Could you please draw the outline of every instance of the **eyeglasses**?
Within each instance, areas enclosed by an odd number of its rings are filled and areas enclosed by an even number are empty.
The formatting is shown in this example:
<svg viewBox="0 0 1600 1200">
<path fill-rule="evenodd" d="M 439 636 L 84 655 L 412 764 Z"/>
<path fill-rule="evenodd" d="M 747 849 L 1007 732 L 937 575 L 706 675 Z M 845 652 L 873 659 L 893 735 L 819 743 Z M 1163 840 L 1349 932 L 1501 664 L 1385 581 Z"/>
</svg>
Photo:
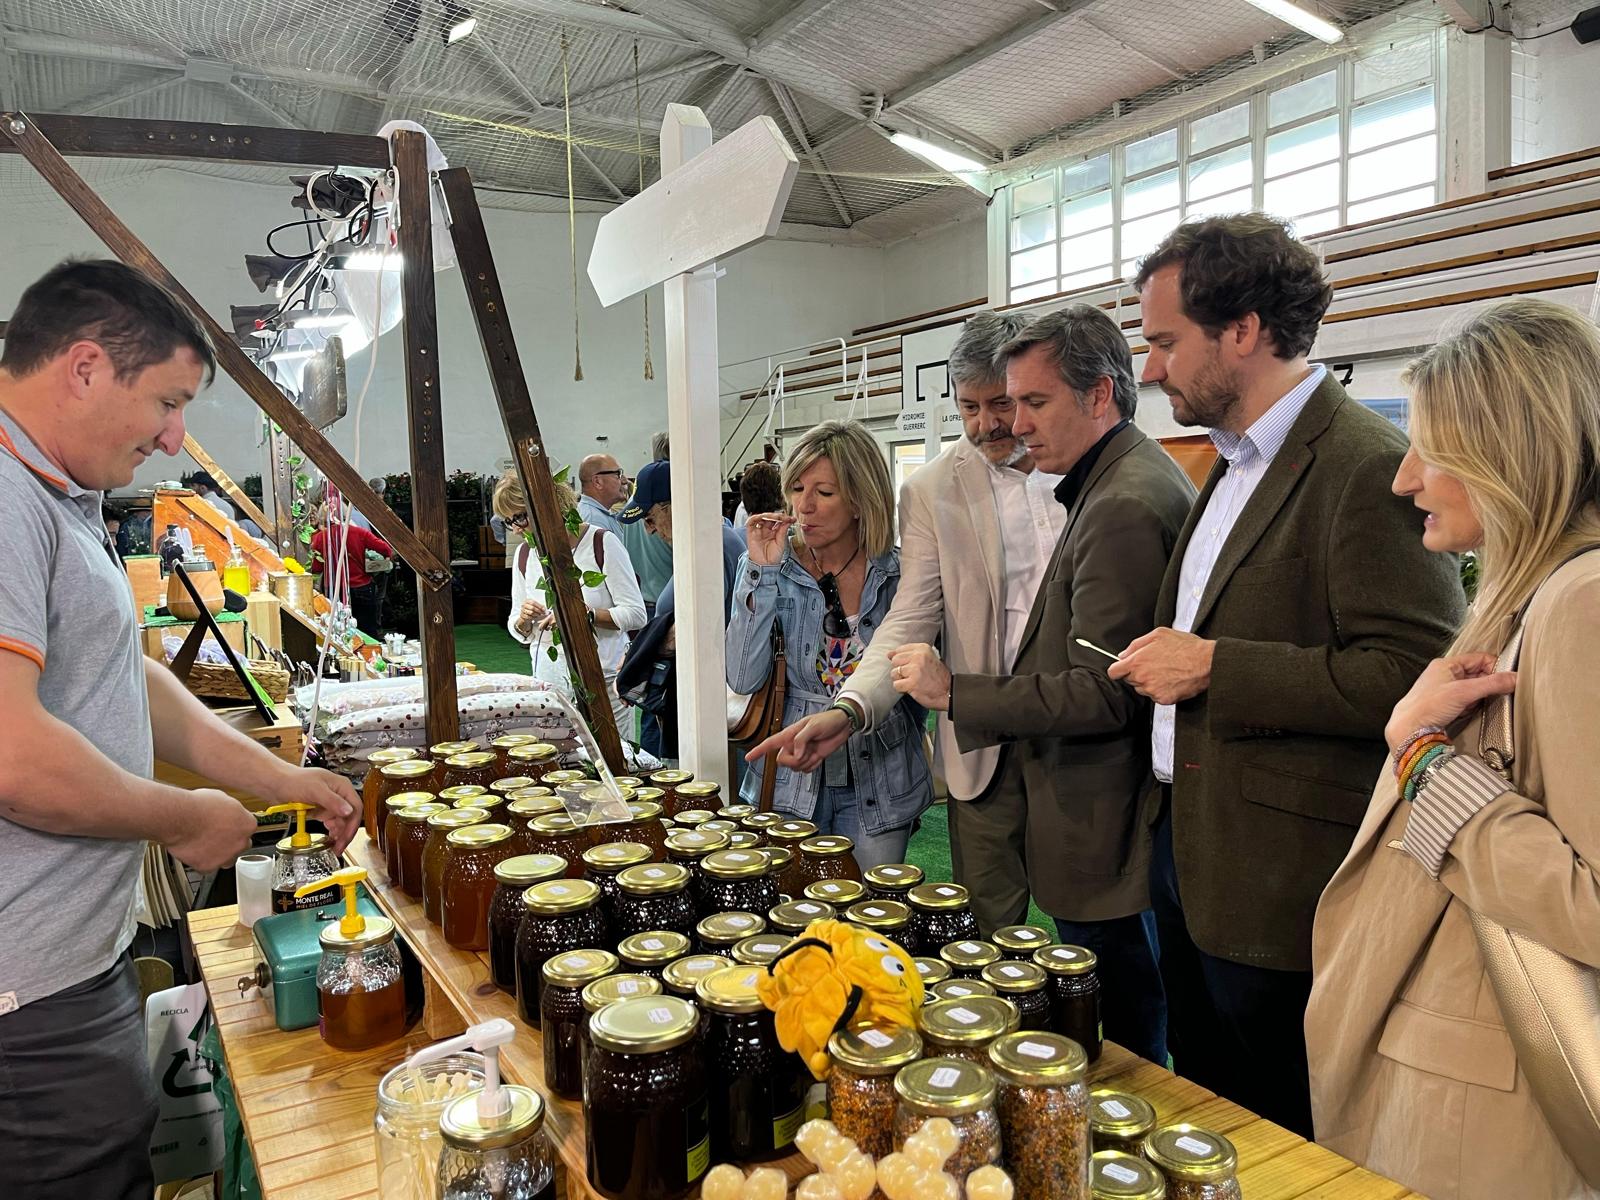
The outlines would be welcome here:
<svg viewBox="0 0 1600 1200">
<path fill-rule="evenodd" d="M 592 474 L 596 477 L 608 475 L 613 475 L 621 477 L 625 475 L 624 471 L 620 469 L 614 470 L 604 470 L 596 471 Z"/>
<path fill-rule="evenodd" d="M 818 578 L 818 584 L 823 596 L 826 606 L 822 627 L 826 636 L 838 639 L 847 639 L 853 635 L 847 617 L 844 611 L 836 579 L 833 573 L 829 571 Z"/>
<path fill-rule="evenodd" d="M 525 510 L 510 517 L 505 518 L 505 523 L 508 527 L 517 528 L 526 528 L 529 524 L 529 513 Z"/>
</svg>

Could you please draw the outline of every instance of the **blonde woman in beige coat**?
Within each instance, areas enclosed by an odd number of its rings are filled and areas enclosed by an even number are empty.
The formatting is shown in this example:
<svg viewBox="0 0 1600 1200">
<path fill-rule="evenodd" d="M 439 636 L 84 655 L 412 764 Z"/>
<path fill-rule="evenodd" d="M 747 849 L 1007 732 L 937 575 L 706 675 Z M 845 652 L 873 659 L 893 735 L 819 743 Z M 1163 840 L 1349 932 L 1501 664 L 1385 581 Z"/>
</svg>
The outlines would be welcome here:
<svg viewBox="0 0 1600 1200">
<path fill-rule="evenodd" d="M 1410 367 L 1413 443 L 1393 486 L 1427 512 L 1424 543 L 1435 552 L 1479 552 L 1478 596 L 1448 656 L 1432 664 L 1394 710 L 1385 733 L 1402 758 L 1420 730 L 1446 730 L 1450 741 L 1428 766 L 1413 802 L 1398 797 L 1395 771 L 1384 771 L 1349 855 L 1322 895 L 1314 928 L 1314 984 L 1306 1022 L 1317 1140 L 1435 1200 L 1571 1200 L 1594 1197 L 1564 1153 L 1528 1089 L 1470 927 L 1470 909 L 1593 967 L 1600 967 L 1600 617 L 1600 552 L 1580 553 L 1600 540 L 1600 333 L 1577 313 L 1549 302 L 1518 298 L 1478 314 Z M 1482 701 L 1514 690 L 1514 788 L 1476 758 Z M 1495 660 L 1527 606 L 1519 671 L 1497 674 Z"/>
</svg>

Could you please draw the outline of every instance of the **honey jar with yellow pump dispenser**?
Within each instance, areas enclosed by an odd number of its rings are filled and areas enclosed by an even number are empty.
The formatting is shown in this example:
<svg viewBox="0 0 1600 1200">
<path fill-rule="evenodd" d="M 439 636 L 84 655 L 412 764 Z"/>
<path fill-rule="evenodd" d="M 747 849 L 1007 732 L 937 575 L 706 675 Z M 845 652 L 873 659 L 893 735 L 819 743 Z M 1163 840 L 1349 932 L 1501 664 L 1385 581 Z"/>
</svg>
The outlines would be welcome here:
<svg viewBox="0 0 1600 1200">
<path fill-rule="evenodd" d="M 343 892 L 344 912 L 337 922 L 329 922 L 318 936 L 322 951 L 317 971 L 319 1031 L 324 1042 L 340 1050 L 363 1050 L 398 1040 L 404 1035 L 408 1020 L 404 975 L 393 922 L 384 917 L 365 917 L 357 907 L 357 885 L 367 877 L 364 869 L 349 866 L 296 888 L 295 897 L 308 898 L 330 891 Z"/>
<path fill-rule="evenodd" d="M 318 907 L 337 901 L 339 897 L 337 886 L 325 885 L 319 889 L 303 890 L 305 885 L 333 876 L 339 865 L 327 834 L 307 832 L 306 821 L 311 806 L 303 803 L 289 803 L 266 808 L 265 814 L 294 813 L 295 830 L 276 844 L 271 886 L 271 911 L 276 914 Z"/>
</svg>

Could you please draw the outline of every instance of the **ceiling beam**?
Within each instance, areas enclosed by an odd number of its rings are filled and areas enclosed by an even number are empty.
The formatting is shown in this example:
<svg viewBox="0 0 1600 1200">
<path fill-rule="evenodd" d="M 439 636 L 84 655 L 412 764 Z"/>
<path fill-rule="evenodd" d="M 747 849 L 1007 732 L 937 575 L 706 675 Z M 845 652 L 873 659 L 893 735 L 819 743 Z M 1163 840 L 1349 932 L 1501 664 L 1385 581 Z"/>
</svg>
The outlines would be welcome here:
<svg viewBox="0 0 1600 1200">
<path fill-rule="evenodd" d="M 848 227 L 854 224 L 854 218 L 836 182 L 828 171 L 825 163 L 812 148 L 798 107 L 784 85 L 767 80 L 767 85 L 784 116 L 802 151 L 818 174 L 819 181 L 844 226 Z"/>
<path fill-rule="evenodd" d="M 832 4 L 835 0 L 789 0 L 788 5 L 746 42 L 749 51 L 756 54 L 781 42 Z"/>
<path fill-rule="evenodd" d="M 1084 25 L 1115 44 L 1128 53 L 1154 66 L 1175 81 L 1185 81 L 1189 76 L 1184 71 L 1159 57 L 1134 45 L 1085 16 L 1078 17 Z"/>
<path fill-rule="evenodd" d="M 572 93 L 569 102 L 575 111 L 578 105 L 612 97 L 621 94 L 632 94 L 636 85 L 640 87 L 719 65 L 721 61 L 717 54 L 701 53 L 688 59 L 660 66 L 640 72 L 636 80 L 631 72 L 604 83 L 579 92 Z M 558 109 L 563 107 L 560 101 L 552 99 L 546 107 Z"/>
<path fill-rule="evenodd" d="M 1477 32 L 1488 28 L 1494 24 L 1494 12 L 1491 0 L 1438 0 L 1439 5 L 1461 29 L 1467 32 Z"/>
<path fill-rule="evenodd" d="M 101 93 L 71 105 L 75 114 L 85 116 L 100 115 L 128 101 L 163 90 L 175 84 L 183 82 L 182 76 L 168 74 L 156 79 L 145 78 Z"/>
<path fill-rule="evenodd" d="M 679 45 L 692 45 L 692 40 L 664 27 L 649 16 L 635 12 L 613 3 L 594 3 L 587 0 L 505 0 L 505 7 L 516 13 L 542 15 L 570 26 L 624 32 L 643 39 Z"/>
<path fill-rule="evenodd" d="M 11 50 L 8 40 L 8 36 L 4 31 L 0 31 L 0 110 L 13 111 L 21 107 L 18 102 L 16 91 L 14 69 L 11 59 Z"/>
</svg>

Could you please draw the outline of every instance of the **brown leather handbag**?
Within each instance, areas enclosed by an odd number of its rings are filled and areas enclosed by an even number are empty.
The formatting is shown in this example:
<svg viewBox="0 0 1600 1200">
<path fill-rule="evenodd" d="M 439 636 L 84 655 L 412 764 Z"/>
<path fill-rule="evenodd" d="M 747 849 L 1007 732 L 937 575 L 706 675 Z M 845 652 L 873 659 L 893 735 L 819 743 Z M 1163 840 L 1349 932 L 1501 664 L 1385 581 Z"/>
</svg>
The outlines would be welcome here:
<svg viewBox="0 0 1600 1200">
<path fill-rule="evenodd" d="M 738 694 L 730 692 L 729 740 L 735 743 L 754 743 L 773 735 L 782 725 L 787 689 L 785 641 L 781 623 L 775 617 L 771 636 L 772 666 L 767 682 L 756 692 L 747 696 L 743 713 L 735 719 L 734 704 Z M 763 770 L 758 809 L 763 812 L 771 810 L 775 788 L 776 755 L 770 754 L 763 759 Z"/>
</svg>

